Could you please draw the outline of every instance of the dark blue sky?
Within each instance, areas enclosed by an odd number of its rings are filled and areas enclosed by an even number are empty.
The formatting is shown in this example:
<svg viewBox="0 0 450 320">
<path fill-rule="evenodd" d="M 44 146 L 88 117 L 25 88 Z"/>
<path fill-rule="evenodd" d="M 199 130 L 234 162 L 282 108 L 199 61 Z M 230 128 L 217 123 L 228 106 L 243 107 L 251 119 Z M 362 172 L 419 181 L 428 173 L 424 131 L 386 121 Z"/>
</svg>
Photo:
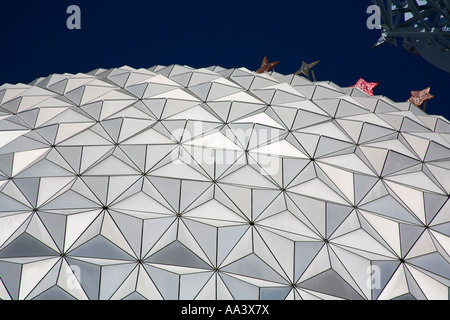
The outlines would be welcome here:
<svg viewBox="0 0 450 320">
<path fill-rule="evenodd" d="M 406 101 L 410 96 L 410 90 L 420 90 L 430 86 L 435 99 L 428 102 L 427 113 L 442 115 L 450 120 L 450 74 L 427 63 L 423 58 L 409 53 L 402 48 L 387 44 L 375 49 L 370 48 L 380 36 L 379 30 L 369 30 L 366 26 L 366 8 L 373 3 L 368 0 L 264 1 L 231 0 L 227 1 L 139 1 L 135 0 L 121 1 L 104 0 L 76 1 L 18 1 L 2 3 L 0 18 L 1 38 L 0 83 L 28 83 L 39 77 L 57 73 L 69 73 L 88 72 L 98 67 L 107 68 L 125 66 L 149 68 L 154 65 L 184 64 L 197 68 L 218 65 L 226 68 L 241 67 L 256 71 L 265 55 L 270 61 L 281 60 L 275 71 L 285 74 L 294 73 L 300 66 L 303 59 L 307 62 L 322 61 L 314 68 L 317 80 L 330 80 L 341 86 L 351 86 L 361 77 L 370 82 L 380 82 L 374 93 L 384 95 L 395 101 Z M 69 30 L 66 26 L 66 8 L 73 3 L 81 8 L 81 30 Z"/>
</svg>

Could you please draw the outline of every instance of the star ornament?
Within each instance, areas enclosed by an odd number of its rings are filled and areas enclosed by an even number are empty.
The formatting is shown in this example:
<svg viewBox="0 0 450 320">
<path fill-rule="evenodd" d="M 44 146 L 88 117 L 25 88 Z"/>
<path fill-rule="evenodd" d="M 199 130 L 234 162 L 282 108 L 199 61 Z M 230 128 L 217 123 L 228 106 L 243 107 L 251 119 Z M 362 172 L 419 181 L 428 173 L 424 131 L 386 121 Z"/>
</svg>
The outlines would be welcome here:
<svg viewBox="0 0 450 320">
<path fill-rule="evenodd" d="M 413 104 L 417 106 L 418 107 L 422 105 L 425 102 L 429 100 L 434 98 L 434 96 L 429 93 L 430 89 L 430 87 L 428 87 L 420 91 L 411 91 L 411 97 L 406 101 Z"/>
<path fill-rule="evenodd" d="M 302 65 L 301 65 L 300 69 L 295 72 L 296 75 L 303 74 L 307 76 L 308 78 L 309 74 L 309 71 L 316 65 L 321 61 L 316 61 L 312 63 L 309 63 L 309 64 L 304 61 L 302 61 Z"/>
<path fill-rule="evenodd" d="M 269 63 L 266 56 L 265 56 L 262 63 L 260 68 L 255 72 L 258 73 L 263 73 L 269 71 L 271 69 L 281 61 L 278 61 Z"/>
<path fill-rule="evenodd" d="M 370 96 L 373 96 L 373 89 L 380 84 L 378 83 L 380 82 L 366 82 L 364 79 L 360 78 L 354 86 L 352 86 L 360 89 Z"/>
</svg>

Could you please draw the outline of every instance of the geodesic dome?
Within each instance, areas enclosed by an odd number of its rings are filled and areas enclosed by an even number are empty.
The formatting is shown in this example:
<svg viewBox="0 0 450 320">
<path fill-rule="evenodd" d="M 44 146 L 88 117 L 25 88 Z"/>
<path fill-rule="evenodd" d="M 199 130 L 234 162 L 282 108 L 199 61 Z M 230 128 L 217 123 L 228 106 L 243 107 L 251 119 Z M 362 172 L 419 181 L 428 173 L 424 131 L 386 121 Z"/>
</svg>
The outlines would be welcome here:
<svg viewBox="0 0 450 320">
<path fill-rule="evenodd" d="M 225 69 L 217 66 L 199 69 L 177 65 L 138 69 L 128 67 L 95 70 L 86 74 L 54 74 L 28 84 L 2 85 L 0 91 L 0 299 L 339 299 L 448 299 L 450 280 L 450 205 L 448 201 L 450 186 L 450 124 L 445 118 L 428 115 L 410 103 L 396 103 L 383 96 L 368 96 L 357 88 L 341 87 L 331 82 L 312 82 L 298 75 L 283 75 L 273 72 L 258 74 L 245 68 Z"/>
</svg>

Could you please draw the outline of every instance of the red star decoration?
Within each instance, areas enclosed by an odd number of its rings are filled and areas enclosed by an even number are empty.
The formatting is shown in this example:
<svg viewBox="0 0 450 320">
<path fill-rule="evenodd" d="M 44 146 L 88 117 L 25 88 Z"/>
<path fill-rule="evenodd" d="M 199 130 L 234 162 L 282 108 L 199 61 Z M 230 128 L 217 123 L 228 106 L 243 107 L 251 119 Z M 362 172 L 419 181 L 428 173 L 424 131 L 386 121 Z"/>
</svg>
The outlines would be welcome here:
<svg viewBox="0 0 450 320">
<path fill-rule="evenodd" d="M 263 73 L 268 71 L 280 62 L 280 61 L 273 62 L 269 63 L 266 57 L 267 56 L 265 56 L 262 63 L 260 68 L 255 72 L 258 73 Z"/>
<path fill-rule="evenodd" d="M 374 83 L 370 82 L 367 82 L 363 79 L 361 77 L 353 87 L 359 88 L 360 89 L 369 95 L 371 96 L 375 95 L 373 93 L 373 89 L 380 84 L 379 83 L 379 82 Z"/>
<path fill-rule="evenodd" d="M 429 93 L 430 89 L 430 87 L 428 87 L 420 91 L 411 91 L 411 97 L 406 101 L 413 104 L 417 106 L 418 107 L 421 105 L 426 101 L 434 98 L 434 96 Z"/>
</svg>

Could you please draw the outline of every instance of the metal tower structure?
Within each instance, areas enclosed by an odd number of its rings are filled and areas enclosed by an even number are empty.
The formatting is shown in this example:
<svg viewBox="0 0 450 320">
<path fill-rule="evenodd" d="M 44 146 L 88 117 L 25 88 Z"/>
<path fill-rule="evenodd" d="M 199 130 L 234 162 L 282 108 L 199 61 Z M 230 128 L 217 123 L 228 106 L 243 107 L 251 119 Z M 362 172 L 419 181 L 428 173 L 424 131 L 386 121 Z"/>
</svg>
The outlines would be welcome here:
<svg viewBox="0 0 450 320">
<path fill-rule="evenodd" d="M 376 47 L 387 42 L 397 46 L 397 38 L 403 38 L 403 47 L 410 52 L 421 55 L 426 60 L 433 65 L 450 73 L 450 0 L 372 0 L 373 4 L 377 5 L 380 9 L 380 13 L 383 20 L 381 28 L 382 36 L 373 47 Z"/>
</svg>

